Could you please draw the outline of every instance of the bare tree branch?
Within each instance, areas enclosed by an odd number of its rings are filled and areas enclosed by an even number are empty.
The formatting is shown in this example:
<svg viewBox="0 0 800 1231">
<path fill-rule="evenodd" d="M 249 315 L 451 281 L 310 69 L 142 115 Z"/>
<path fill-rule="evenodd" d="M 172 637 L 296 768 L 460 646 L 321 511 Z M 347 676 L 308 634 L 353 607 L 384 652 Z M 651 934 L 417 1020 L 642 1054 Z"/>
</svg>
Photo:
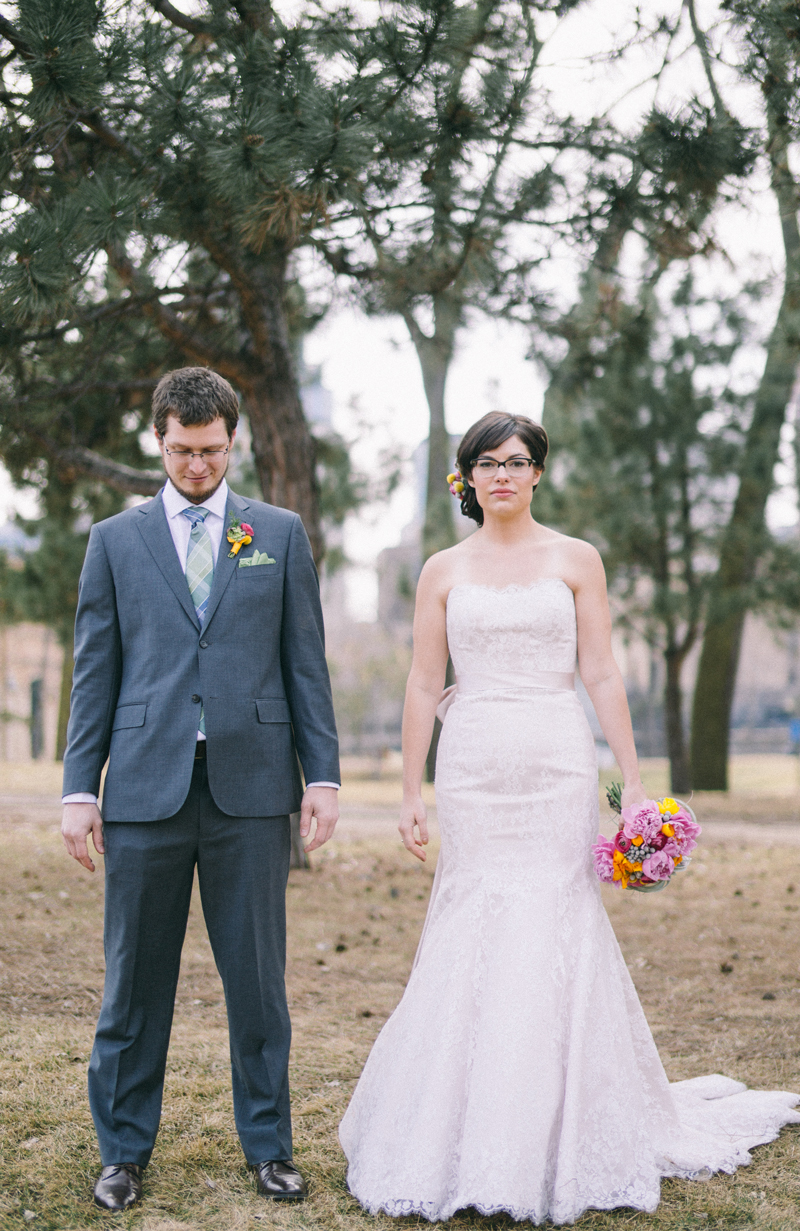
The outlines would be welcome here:
<svg viewBox="0 0 800 1231">
<path fill-rule="evenodd" d="M 155 298 L 143 306 L 143 313 L 150 318 L 162 334 L 175 344 L 187 355 L 202 363 L 212 364 L 221 375 L 236 382 L 242 379 L 242 362 L 222 348 L 213 346 L 207 340 L 185 325 L 176 312 Z M 125 284 L 145 298 L 150 290 L 140 270 L 135 267 L 119 246 L 109 245 L 107 249 L 109 262 Z"/>
<path fill-rule="evenodd" d="M 25 58 L 31 58 L 32 54 L 30 49 L 23 37 L 9 21 L 0 14 L 0 33 L 15 49 L 20 54 Z"/>
<path fill-rule="evenodd" d="M 213 34 L 211 27 L 205 23 L 196 20 L 179 11 L 167 0 L 151 0 L 152 7 L 158 11 L 167 21 L 193 35 L 209 35 Z"/>
<path fill-rule="evenodd" d="M 155 388 L 159 378 L 148 378 L 117 381 L 86 381 L 68 385 L 61 385 L 53 379 L 43 376 L 35 379 L 29 387 L 44 384 L 47 388 L 47 396 L 50 400 L 83 396 L 88 393 L 103 392 L 113 393 L 134 392 L 148 392 Z M 18 406 L 28 404 L 35 398 L 30 393 L 13 400 L 11 404 Z"/>
<path fill-rule="evenodd" d="M 115 490 L 131 494 L 148 495 L 156 495 L 164 485 L 165 477 L 162 472 L 153 470 L 140 470 L 122 463 L 116 462 L 84 447 L 76 446 L 65 448 L 57 446 L 52 441 L 44 441 L 48 451 L 55 461 L 66 469 L 76 471 L 89 477 L 97 479 Z"/>
<path fill-rule="evenodd" d="M 709 88 L 713 97 L 717 115 L 720 119 L 729 118 L 729 114 L 717 87 L 713 72 L 707 37 L 700 27 L 697 18 L 694 0 L 687 0 L 687 7 L 695 43 L 700 54 Z"/>
<path fill-rule="evenodd" d="M 87 111 L 82 109 L 78 113 L 78 119 L 100 138 L 104 144 L 122 154 L 130 164 L 138 168 L 146 161 L 143 153 L 139 149 L 120 134 L 102 118 L 97 110 Z"/>
</svg>

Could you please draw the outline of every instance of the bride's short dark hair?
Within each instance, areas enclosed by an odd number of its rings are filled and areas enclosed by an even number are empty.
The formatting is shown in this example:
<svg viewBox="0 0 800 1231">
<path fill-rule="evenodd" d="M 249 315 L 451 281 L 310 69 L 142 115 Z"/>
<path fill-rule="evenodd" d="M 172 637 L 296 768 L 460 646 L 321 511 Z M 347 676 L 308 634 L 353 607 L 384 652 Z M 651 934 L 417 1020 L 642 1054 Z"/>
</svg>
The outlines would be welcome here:
<svg viewBox="0 0 800 1231">
<path fill-rule="evenodd" d="M 483 526 L 483 510 L 478 502 L 474 489 L 468 482 L 475 460 L 483 453 L 496 448 L 513 436 L 517 436 L 525 443 L 536 466 L 544 471 L 549 445 L 546 430 L 526 416 L 494 411 L 485 415 L 470 427 L 460 442 L 456 458 L 457 466 L 465 484 L 461 499 L 461 513 Z"/>
</svg>

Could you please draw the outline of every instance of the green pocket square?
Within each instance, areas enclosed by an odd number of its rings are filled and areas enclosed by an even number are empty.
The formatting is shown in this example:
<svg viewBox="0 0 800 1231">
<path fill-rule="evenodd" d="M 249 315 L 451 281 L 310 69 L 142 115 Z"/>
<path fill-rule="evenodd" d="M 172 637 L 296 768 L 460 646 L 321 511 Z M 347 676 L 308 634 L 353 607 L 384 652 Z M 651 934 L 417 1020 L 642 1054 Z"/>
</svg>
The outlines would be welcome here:
<svg viewBox="0 0 800 1231">
<path fill-rule="evenodd" d="M 240 568 L 245 567 L 267 565 L 271 565 L 276 563 L 275 559 L 270 557 L 267 552 L 259 552 L 255 550 L 252 556 L 239 559 L 238 566 Z"/>
</svg>

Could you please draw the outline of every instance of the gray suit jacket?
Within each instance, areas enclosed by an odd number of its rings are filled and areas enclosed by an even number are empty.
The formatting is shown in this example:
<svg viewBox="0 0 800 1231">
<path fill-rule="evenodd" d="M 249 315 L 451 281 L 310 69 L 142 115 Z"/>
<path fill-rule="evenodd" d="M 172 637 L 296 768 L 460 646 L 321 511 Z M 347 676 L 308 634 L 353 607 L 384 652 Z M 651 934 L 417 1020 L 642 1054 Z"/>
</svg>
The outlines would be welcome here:
<svg viewBox="0 0 800 1231">
<path fill-rule="evenodd" d="M 108 759 L 102 809 L 106 821 L 153 822 L 176 814 L 187 796 L 191 779 L 201 698 L 204 711 L 210 791 L 221 811 L 238 816 L 278 816 L 298 810 L 302 791 L 298 757 L 307 781 L 339 781 L 338 747 L 326 660 L 318 581 L 306 533 L 297 514 L 229 493 L 227 510 L 254 527 L 254 542 L 231 560 L 224 535 L 202 632 L 169 529 L 161 496 L 93 526 L 81 578 L 76 624 L 75 665 L 63 792 L 99 792 L 102 769 Z M 241 566 L 257 552 L 274 562 Z"/>
</svg>

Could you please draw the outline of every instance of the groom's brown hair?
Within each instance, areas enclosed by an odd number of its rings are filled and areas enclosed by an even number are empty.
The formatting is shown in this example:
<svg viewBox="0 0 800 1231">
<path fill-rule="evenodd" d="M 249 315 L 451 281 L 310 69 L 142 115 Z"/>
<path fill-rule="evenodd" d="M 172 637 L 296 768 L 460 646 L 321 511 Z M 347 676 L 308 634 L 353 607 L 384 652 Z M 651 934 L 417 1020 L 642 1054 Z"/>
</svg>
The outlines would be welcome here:
<svg viewBox="0 0 800 1231">
<path fill-rule="evenodd" d="M 537 468 L 544 471 L 549 445 L 548 437 L 544 428 L 526 416 L 509 414 L 498 411 L 488 413 L 470 427 L 462 439 L 457 452 L 456 464 L 465 484 L 460 503 L 462 514 L 483 525 L 484 515 L 473 488 L 467 483 L 475 461 L 481 454 L 498 447 L 513 436 L 517 436 L 524 442 Z"/>
<path fill-rule="evenodd" d="M 159 381 L 153 394 L 152 403 L 154 427 L 162 439 L 167 429 L 167 420 L 170 415 L 175 416 L 183 427 L 206 426 L 220 417 L 224 420 L 229 438 L 237 426 L 239 418 L 238 398 L 228 381 L 212 370 L 204 367 L 184 367 L 166 373 Z"/>
</svg>

